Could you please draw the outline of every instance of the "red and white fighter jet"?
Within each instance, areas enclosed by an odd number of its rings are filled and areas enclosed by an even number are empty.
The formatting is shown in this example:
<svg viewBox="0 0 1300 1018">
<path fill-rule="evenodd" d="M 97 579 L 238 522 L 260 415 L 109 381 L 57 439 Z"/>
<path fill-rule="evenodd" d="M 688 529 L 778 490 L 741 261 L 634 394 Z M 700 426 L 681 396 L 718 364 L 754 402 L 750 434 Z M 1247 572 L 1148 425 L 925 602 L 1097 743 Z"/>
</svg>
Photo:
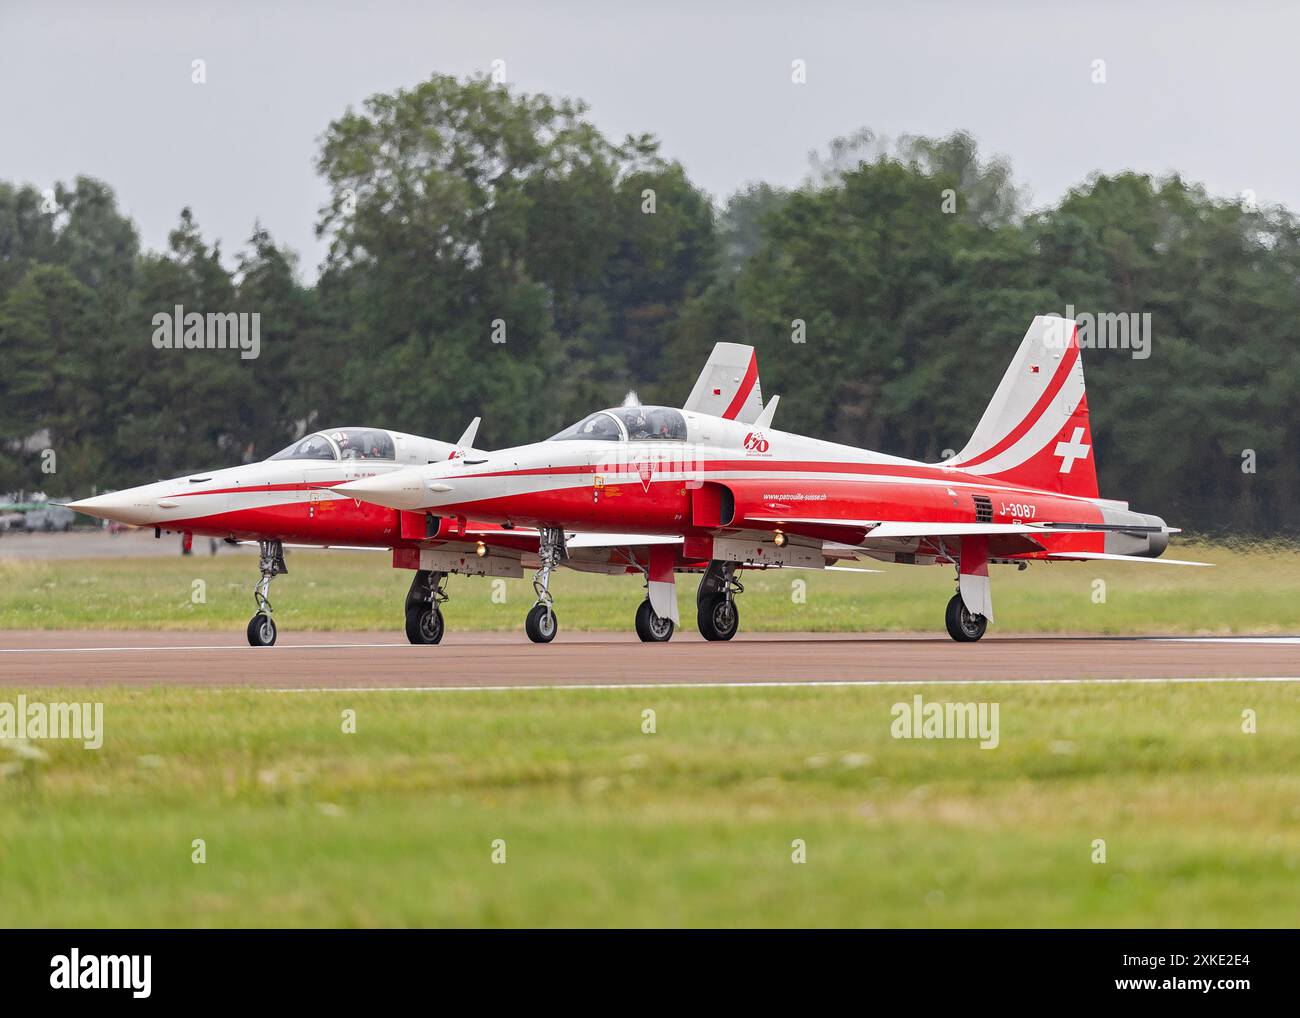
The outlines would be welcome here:
<svg viewBox="0 0 1300 1018">
<path fill-rule="evenodd" d="M 775 396 L 753 424 L 697 408 L 623 407 L 600 411 L 543 442 L 337 485 L 338 493 L 397 509 L 535 527 L 540 533 L 537 602 L 527 617 L 526 632 L 536 642 L 548 642 L 558 629 L 547 581 L 566 556 L 568 527 L 591 534 L 625 530 L 673 537 L 682 560 L 708 562 L 697 596 L 698 629 L 710 640 L 730 640 L 738 626 L 736 569 L 759 566 L 827 567 L 840 558 L 862 556 L 896 563 L 952 565 L 957 572 L 957 591 L 946 606 L 945 625 L 955 641 L 978 641 L 993 617 L 989 575 L 990 564 L 1095 559 L 1153 562 L 1165 551 L 1172 531 L 1161 518 L 1128 510 L 1128 503 L 1100 498 L 1076 324 L 1058 316 L 1038 316 L 1032 323 L 972 437 L 961 453 L 939 464 L 929 464 L 774 430 Z M 677 620 L 673 569 L 650 565 L 649 600 L 658 617 Z"/>
<path fill-rule="evenodd" d="M 246 630 L 250 645 L 271 646 L 278 635 L 268 594 L 272 578 L 286 571 L 284 545 L 392 549 L 394 567 L 415 570 L 405 607 L 407 638 L 413 643 L 438 644 L 445 629 L 440 606 L 447 600 L 446 581 L 449 574 L 522 577 L 525 559 L 536 559 L 540 539 L 537 530 L 396 511 L 336 493 L 330 489 L 349 481 L 378 477 L 418 464 L 460 461 L 477 466 L 488 454 L 472 448 L 479 422 L 477 417 L 456 444 L 379 428 L 350 426 L 311 433 L 265 461 L 187 475 L 81 500 L 68 507 L 91 516 L 162 531 L 223 538 L 233 543 L 257 541 L 260 547 L 259 580 L 253 593 L 257 609 Z M 718 343 L 685 406 L 688 410 L 753 422 L 763 407 L 753 347 Z M 652 535 L 588 535 L 566 534 L 571 554 L 567 564 L 576 569 L 646 575 L 650 569 L 703 568 L 704 563 L 684 561 L 675 542 Z M 645 604 L 637 616 L 637 633 L 645 640 L 665 640 L 672 632 Z"/>
</svg>

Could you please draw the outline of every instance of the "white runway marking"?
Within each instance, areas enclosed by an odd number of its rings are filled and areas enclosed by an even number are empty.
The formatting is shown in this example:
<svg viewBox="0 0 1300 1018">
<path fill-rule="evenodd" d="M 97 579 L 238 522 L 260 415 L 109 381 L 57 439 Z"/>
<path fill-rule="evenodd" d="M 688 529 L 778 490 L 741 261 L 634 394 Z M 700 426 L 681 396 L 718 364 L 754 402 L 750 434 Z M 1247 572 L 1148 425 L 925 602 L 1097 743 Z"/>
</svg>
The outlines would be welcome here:
<svg viewBox="0 0 1300 1018">
<path fill-rule="evenodd" d="M 996 685 L 1001 686 L 1141 684 L 1270 683 L 1300 683 L 1300 676 L 1227 677 L 1095 678 L 929 680 L 776 680 L 770 681 L 627 683 L 483 685 L 479 686 L 327 687 L 268 688 L 262 687 L 221 687 L 241 691 L 253 690 L 269 693 L 366 693 L 495 692 L 529 690 L 562 691 L 593 690 L 646 690 L 809 687 L 944 686 Z"/>
<path fill-rule="evenodd" d="M 1292 636 L 1285 637 L 1173 637 L 1145 638 L 1153 642 L 1211 643 L 1283 644 L 1281 645 L 1300 644 L 1300 637 Z"/>
<path fill-rule="evenodd" d="M 266 653 L 267 648 L 230 644 L 192 645 L 181 646 L 159 645 L 71 648 L 54 647 L 40 648 L 0 648 L 0 653 L 69 653 L 205 651 L 214 650 L 257 651 Z M 280 646 L 275 650 L 354 649 L 363 649 L 397 647 L 415 647 L 408 642 L 386 643 L 347 643 L 293 644 Z"/>
<path fill-rule="evenodd" d="M 184 652 L 222 650 L 267 652 L 267 648 L 255 647 L 239 644 L 181 645 L 152 644 L 132 646 L 0 648 L 0 654 L 96 653 L 115 652 Z M 1300 645 L 1300 636 L 1272 637 L 1118 637 L 1096 636 L 1096 640 L 1111 641 L 1197 643 L 1222 643 L 1278 645 Z M 417 648 L 408 642 L 376 642 L 372 643 L 339 643 L 283 644 L 274 649 L 281 651 L 291 650 Z M 1087 636 L 1059 637 L 1044 635 L 1040 638 L 1047 642 L 1056 639 L 1091 639 Z M 850 642 L 854 635 L 870 638 L 871 634 L 845 634 L 840 634 L 846 639 L 838 641 L 832 639 L 825 642 Z"/>
</svg>

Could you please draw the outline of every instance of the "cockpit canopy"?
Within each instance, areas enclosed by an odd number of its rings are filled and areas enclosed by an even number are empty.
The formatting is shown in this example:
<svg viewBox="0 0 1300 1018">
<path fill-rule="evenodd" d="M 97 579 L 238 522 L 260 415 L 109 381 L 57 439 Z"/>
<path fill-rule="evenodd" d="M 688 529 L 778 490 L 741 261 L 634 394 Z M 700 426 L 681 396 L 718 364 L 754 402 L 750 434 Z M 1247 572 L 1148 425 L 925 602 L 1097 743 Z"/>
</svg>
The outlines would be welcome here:
<svg viewBox="0 0 1300 1018">
<path fill-rule="evenodd" d="M 595 413 L 551 437 L 548 441 L 570 441 L 579 440 L 602 441 L 684 441 L 688 438 L 685 418 L 679 410 L 653 406 L 633 406 L 606 410 Z"/>
<path fill-rule="evenodd" d="M 359 459 L 392 461 L 396 459 L 396 451 L 392 437 L 388 432 L 376 429 L 358 428 L 345 428 L 315 433 L 307 436 L 270 457 L 271 460 L 309 459 L 320 460 L 346 460 Z"/>
</svg>

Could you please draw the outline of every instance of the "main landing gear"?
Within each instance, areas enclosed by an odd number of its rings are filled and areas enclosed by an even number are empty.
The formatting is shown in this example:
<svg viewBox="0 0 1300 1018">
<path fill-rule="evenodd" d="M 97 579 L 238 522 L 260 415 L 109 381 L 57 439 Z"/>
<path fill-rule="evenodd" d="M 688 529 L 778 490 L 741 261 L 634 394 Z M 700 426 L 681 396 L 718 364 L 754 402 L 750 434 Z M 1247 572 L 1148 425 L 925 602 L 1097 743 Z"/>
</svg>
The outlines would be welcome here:
<svg viewBox="0 0 1300 1018">
<path fill-rule="evenodd" d="M 972 613 L 966 608 L 959 591 L 951 599 L 948 603 L 945 615 L 946 628 L 952 639 L 958 642 L 976 642 L 983 636 L 987 627 L 987 619 L 982 615 Z"/>
<path fill-rule="evenodd" d="M 260 578 L 253 593 L 258 610 L 247 626 L 247 639 L 251 646 L 271 646 L 276 642 L 277 630 L 271 615 L 272 608 L 268 595 L 271 581 L 277 575 L 288 572 L 284 559 L 282 542 L 276 539 L 259 541 L 260 558 L 259 563 Z"/>
<path fill-rule="evenodd" d="M 405 632 L 410 643 L 420 645 L 433 645 L 439 643 L 444 633 L 444 622 L 440 606 L 448 600 L 446 589 L 447 573 L 428 570 L 417 570 L 407 595 L 405 607 Z"/>
<path fill-rule="evenodd" d="M 659 616 L 655 610 L 650 595 L 651 569 L 649 565 L 642 565 L 635 557 L 629 556 L 629 561 L 641 569 L 645 579 L 646 599 L 639 605 L 635 615 L 634 628 L 641 642 L 668 642 L 674 634 L 675 624 L 672 619 Z M 655 553 L 651 551 L 652 560 Z"/>
<path fill-rule="evenodd" d="M 739 615 L 735 597 L 745 589 L 735 577 L 736 567 L 735 563 L 712 560 L 706 570 L 697 593 L 697 621 L 699 630 L 707 641 L 724 641 L 732 639 L 738 629 Z"/>
<path fill-rule="evenodd" d="M 537 602 L 526 616 L 525 629 L 528 638 L 535 643 L 550 643 L 558 630 L 558 624 L 553 607 L 553 601 L 548 588 L 551 574 L 566 556 L 563 529 L 543 526 L 539 532 L 539 552 L 540 566 L 533 579 Z"/>
<path fill-rule="evenodd" d="M 648 597 L 638 607 L 635 617 L 635 629 L 642 642 L 666 642 L 671 639 L 675 628 L 674 622 L 669 618 L 662 618 L 656 614 Z"/>
</svg>

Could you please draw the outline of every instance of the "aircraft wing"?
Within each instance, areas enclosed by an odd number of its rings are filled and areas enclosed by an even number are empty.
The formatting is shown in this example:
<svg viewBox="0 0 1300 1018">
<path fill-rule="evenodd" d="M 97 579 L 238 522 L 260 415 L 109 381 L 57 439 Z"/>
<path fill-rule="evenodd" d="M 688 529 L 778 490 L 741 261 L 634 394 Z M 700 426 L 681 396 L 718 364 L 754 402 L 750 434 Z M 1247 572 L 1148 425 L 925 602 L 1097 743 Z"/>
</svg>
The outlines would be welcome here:
<svg viewBox="0 0 1300 1018">
<path fill-rule="evenodd" d="M 676 544 L 680 545 L 683 541 L 682 536 L 634 534 L 570 533 L 566 535 L 566 548 L 577 548 L 620 547 Z"/>
</svg>

